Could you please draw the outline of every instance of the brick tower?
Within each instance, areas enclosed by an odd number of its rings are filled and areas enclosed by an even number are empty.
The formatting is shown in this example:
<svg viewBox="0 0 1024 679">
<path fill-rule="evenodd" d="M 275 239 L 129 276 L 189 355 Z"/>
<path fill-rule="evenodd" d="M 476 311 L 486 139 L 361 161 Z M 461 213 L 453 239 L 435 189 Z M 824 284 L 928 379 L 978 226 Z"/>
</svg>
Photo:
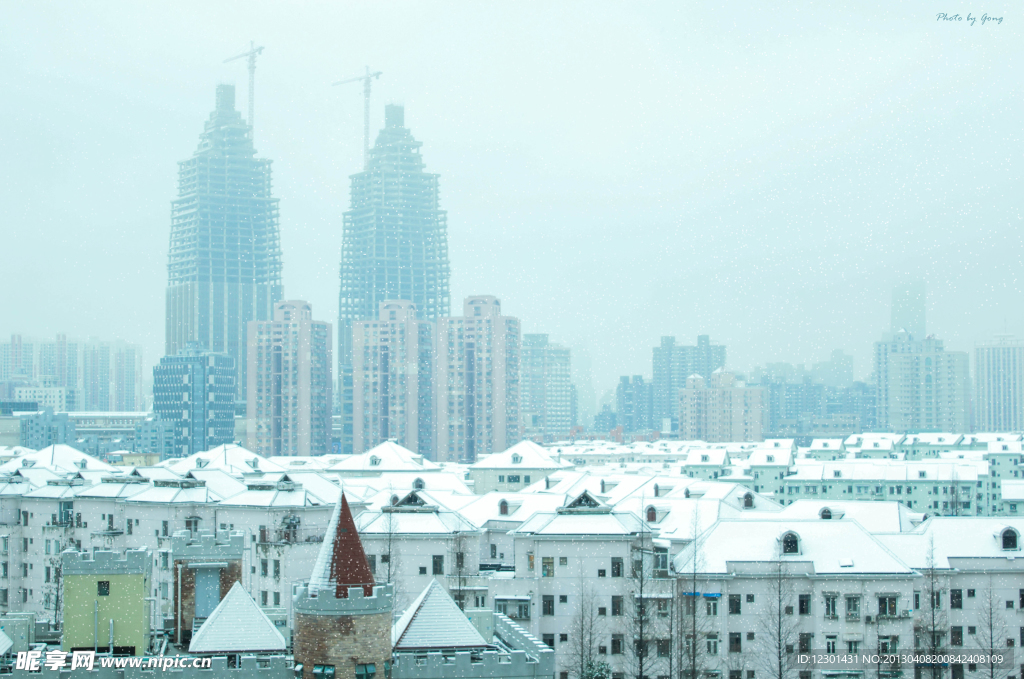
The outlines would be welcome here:
<svg viewBox="0 0 1024 679">
<path fill-rule="evenodd" d="M 390 674 L 393 589 L 391 584 L 376 585 L 361 543 L 344 493 L 333 515 L 309 582 L 298 590 L 294 600 L 294 658 L 297 670 L 301 667 L 302 679 L 383 679 Z"/>
</svg>

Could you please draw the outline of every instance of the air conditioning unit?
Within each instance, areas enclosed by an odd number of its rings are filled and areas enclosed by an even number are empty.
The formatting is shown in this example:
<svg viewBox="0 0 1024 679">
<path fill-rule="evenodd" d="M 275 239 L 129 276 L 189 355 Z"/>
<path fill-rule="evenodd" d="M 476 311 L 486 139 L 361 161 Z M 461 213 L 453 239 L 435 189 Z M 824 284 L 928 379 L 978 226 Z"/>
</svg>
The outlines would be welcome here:
<svg viewBox="0 0 1024 679">
<path fill-rule="evenodd" d="M 913 611 L 911 610 L 903 610 L 901 613 L 901 617 L 905 618 L 909 618 L 913 616 Z"/>
<path fill-rule="evenodd" d="M 867 623 L 871 623 L 872 621 L 872 616 L 870 615 L 866 615 L 865 618 L 865 622 Z"/>
</svg>

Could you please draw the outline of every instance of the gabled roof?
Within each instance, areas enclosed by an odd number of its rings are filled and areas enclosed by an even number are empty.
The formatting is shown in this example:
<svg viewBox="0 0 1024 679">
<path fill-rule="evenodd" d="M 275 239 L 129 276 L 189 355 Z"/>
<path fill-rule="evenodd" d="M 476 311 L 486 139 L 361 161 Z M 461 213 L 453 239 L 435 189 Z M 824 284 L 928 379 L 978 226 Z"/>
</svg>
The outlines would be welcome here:
<svg viewBox="0 0 1024 679">
<path fill-rule="evenodd" d="M 531 441 L 522 441 L 502 452 L 494 453 L 486 456 L 469 466 L 472 469 L 514 469 L 518 468 L 533 469 L 558 469 L 572 466 L 568 464 L 555 461 L 544 448 Z"/>
<path fill-rule="evenodd" d="M 284 651 L 286 647 L 285 639 L 259 607 L 237 580 L 228 593 L 193 636 L 189 648 L 189 653 L 232 653 L 262 651 Z"/>
<path fill-rule="evenodd" d="M 362 454 L 350 456 L 330 466 L 327 470 L 340 473 L 349 472 L 406 472 L 435 471 L 441 469 L 438 465 L 407 449 L 391 441 L 387 441 Z"/>
<path fill-rule="evenodd" d="M 207 451 L 196 453 L 187 457 L 166 460 L 158 464 L 182 475 L 193 469 L 221 469 L 230 474 L 235 475 L 258 472 L 284 472 L 285 468 L 274 462 L 242 447 L 234 444 L 223 444 Z"/>
<path fill-rule="evenodd" d="M 393 651 L 433 650 L 438 649 L 463 649 L 488 647 L 487 643 L 446 591 L 436 580 L 432 580 L 423 591 L 404 613 L 392 629 Z"/>
</svg>

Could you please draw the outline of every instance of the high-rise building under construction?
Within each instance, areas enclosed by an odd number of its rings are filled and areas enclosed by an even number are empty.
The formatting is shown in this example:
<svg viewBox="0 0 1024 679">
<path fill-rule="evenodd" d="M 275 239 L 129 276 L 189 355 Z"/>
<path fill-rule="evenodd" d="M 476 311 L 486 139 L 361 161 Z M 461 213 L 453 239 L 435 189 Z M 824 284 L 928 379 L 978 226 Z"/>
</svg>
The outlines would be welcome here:
<svg viewBox="0 0 1024 679">
<path fill-rule="evenodd" d="M 446 213 L 439 209 L 438 175 L 425 172 L 420 150 L 421 145 L 404 125 L 404 107 L 389 104 L 385 109 L 385 126 L 379 134 L 363 171 L 351 176 L 351 207 L 345 214 L 340 272 L 339 325 L 339 372 L 342 412 L 341 451 L 352 452 L 352 329 L 355 322 L 377 319 L 382 301 L 402 300 L 413 302 L 418 320 L 435 321 L 450 314 Z"/>
<path fill-rule="evenodd" d="M 256 157 L 250 128 L 235 108 L 235 91 L 232 85 L 218 85 L 216 93 L 216 107 L 204 127 L 197 150 L 192 157 L 179 163 L 179 197 L 173 201 L 166 303 L 166 355 L 175 355 L 192 341 L 207 351 L 230 354 L 238 368 L 238 399 L 245 399 L 246 375 L 246 338 L 248 321 L 272 319 L 274 304 L 282 299 L 281 264 L 278 224 L 278 201 L 271 193 L 271 160 Z"/>
</svg>

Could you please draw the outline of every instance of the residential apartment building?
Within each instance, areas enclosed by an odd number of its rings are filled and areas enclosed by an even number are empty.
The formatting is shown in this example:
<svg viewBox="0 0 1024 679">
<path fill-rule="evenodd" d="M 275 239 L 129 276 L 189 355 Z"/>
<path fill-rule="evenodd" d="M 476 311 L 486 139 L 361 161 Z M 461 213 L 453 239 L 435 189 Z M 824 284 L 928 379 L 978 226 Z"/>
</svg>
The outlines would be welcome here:
<svg viewBox="0 0 1024 679">
<path fill-rule="evenodd" d="M 435 384 L 436 461 L 473 463 L 479 456 L 502 451 L 520 440 L 520 390 L 521 326 L 517 318 L 502 315 L 500 300 L 492 296 L 472 296 L 464 301 L 464 316 L 443 318 L 437 324 Z"/>
<path fill-rule="evenodd" d="M 693 376 L 686 380 L 686 387 L 679 392 L 679 438 L 712 442 L 737 441 L 758 441 L 762 439 L 764 412 L 764 390 L 757 387 L 748 387 L 731 373 L 718 370 L 707 380 L 700 376 Z"/>
<path fill-rule="evenodd" d="M 237 391 L 235 361 L 230 355 L 202 351 L 197 343 L 188 343 L 176 356 L 165 356 L 153 369 L 153 386 L 154 412 L 160 420 L 171 423 L 173 430 L 173 456 L 183 457 L 234 441 L 235 398 Z"/>
<path fill-rule="evenodd" d="M 886 336 L 874 345 L 874 374 L 877 397 L 877 424 L 880 429 L 901 433 L 955 431 L 967 431 L 970 425 L 970 391 L 968 369 L 968 357 L 966 352 L 945 352 L 942 340 L 932 338 L 918 339 L 905 331 Z"/>
<path fill-rule="evenodd" d="M 712 344 L 708 335 L 700 335 L 697 339 L 697 344 L 689 346 L 677 345 L 675 336 L 662 336 L 660 346 L 653 349 L 653 413 L 654 429 L 663 430 L 662 420 L 671 419 L 675 429 L 678 425 L 678 416 L 677 407 L 679 390 L 685 387 L 687 378 L 695 374 L 709 380 L 714 371 L 724 367 L 726 362 L 726 347 L 722 345 Z"/>
<path fill-rule="evenodd" d="M 353 446 L 355 454 L 362 453 L 389 439 L 430 459 L 434 453 L 433 396 L 434 340 L 434 323 L 419 319 L 415 304 L 404 301 L 381 301 L 378 320 L 353 322 L 352 329 L 353 420 Z"/>
<path fill-rule="evenodd" d="M 571 380 L 571 366 L 570 349 L 550 342 L 548 334 L 525 334 L 522 340 L 522 350 L 520 392 L 520 411 L 523 423 L 522 436 L 533 441 L 548 442 L 566 438 L 574 424 L 574 392 Z"/>
<path fill-rule="evenodd" d="M 654 416 L 654 391 L 653 384 L 649 381 L 645 381 L 641 375 L 622 376 L 616 388 L 616 402 L 617 424 L 628 434 L 642 434 L 657 430 L 659 423 Z"/>
<path fill-rule="evenodd" d="M 977 346 L 975 350 L 975 377 L 974 430 L 979 431 L 1024 431 L 1024 341 L 1003 337 L 993 342 Z"/>
<path fill-rule="evenodd" d="M 287 301 L 274 304 L 273 321 L 251 321 L 248 331 L 249 340 L 247 381 L 247 436 L 249 448 L 260 454 L 298 456 L 325 454 L 331 450 L 332 367 L 332 332 L 330 323 L 314 321 L 310 304 L 303 301 Z"/>
</svg>

